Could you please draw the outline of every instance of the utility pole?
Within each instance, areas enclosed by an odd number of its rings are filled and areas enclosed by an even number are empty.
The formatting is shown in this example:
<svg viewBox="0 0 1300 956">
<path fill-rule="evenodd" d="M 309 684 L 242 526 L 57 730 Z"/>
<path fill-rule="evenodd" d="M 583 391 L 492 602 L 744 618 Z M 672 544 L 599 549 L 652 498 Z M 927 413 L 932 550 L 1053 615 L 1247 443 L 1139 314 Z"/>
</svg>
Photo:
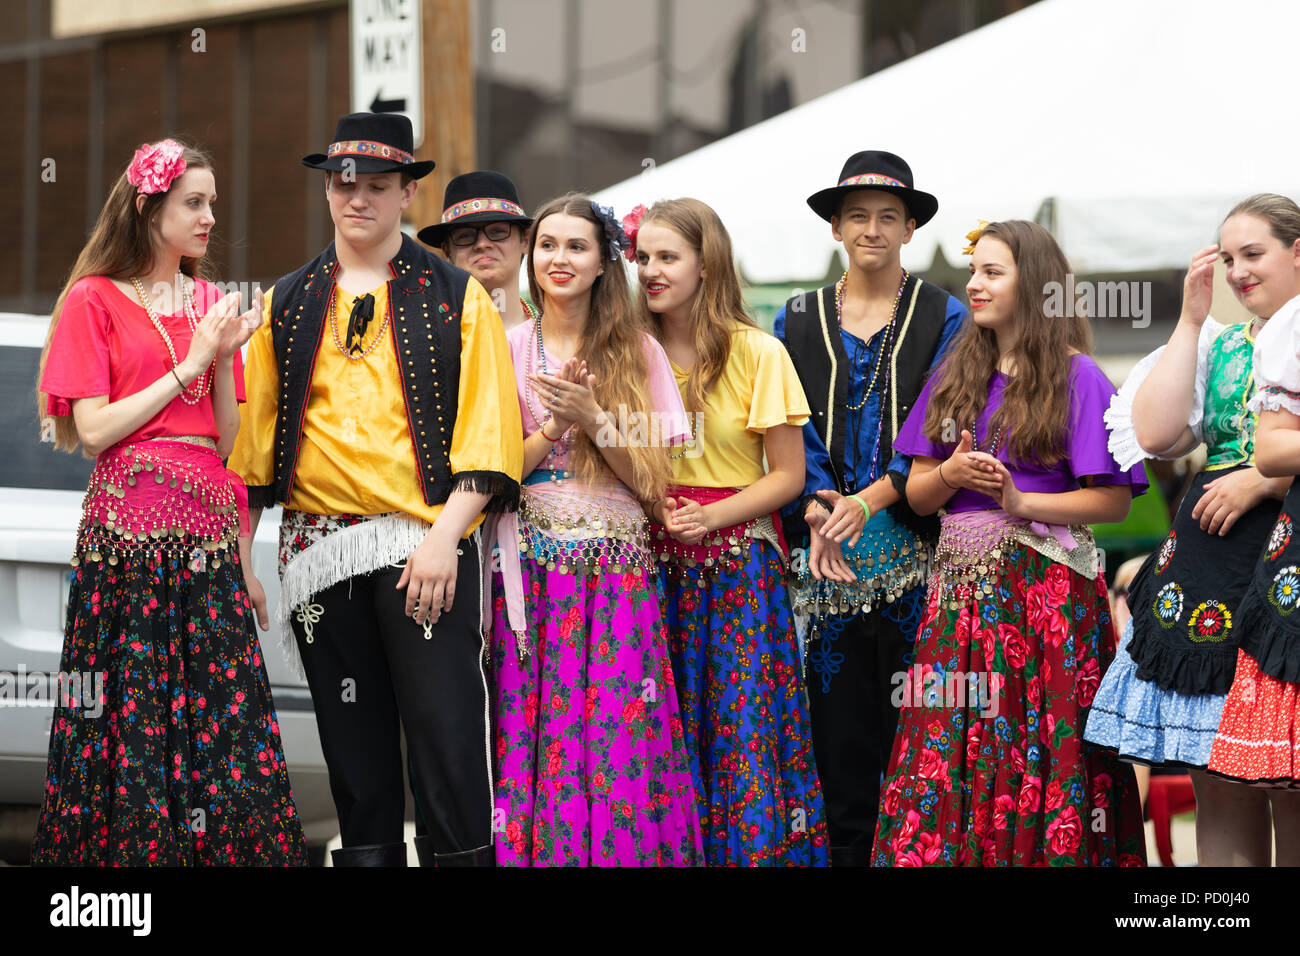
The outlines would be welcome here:
<svg viewBox="0 0 1300 956">
<path fill-rule="evenodd" d="M 423 143 L 414 151 L 417 159 L 433 159 L 437 165 L 430 175 L 421 180 L 414 200 L 406 212 L 405 220 L 418 228 L 440 221 L 444 188 L 451 178 L 477 167 L 473 57 L 471 47 L 471 0 L 419 0 L 422 4 L 423 78 Z"/>
</svg>

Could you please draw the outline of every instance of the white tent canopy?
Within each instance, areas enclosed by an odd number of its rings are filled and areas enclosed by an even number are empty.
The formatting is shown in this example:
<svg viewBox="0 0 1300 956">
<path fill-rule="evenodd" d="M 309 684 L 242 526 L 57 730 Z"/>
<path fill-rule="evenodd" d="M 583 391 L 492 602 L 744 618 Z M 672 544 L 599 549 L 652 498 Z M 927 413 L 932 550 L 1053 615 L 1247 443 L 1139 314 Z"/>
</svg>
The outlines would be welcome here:
<svg viewBox="0 0 1300 956">
<path fill-rule="evenodd" d="M 1184 266 L 1196 250 L 1213 239 L 1219 221 L 1235 201 L 1257 191 L 1300 196 L 1300 127 L 1294 116 L 1295 37 L 1300 36 L 1300 4 L 1289 0 L 1240 0 L 1230 8 L 1209 0 L 1047 0 L 603 191 L 596 197 L 623 215 L 634 205 L 668 197 L 695 196 L 716 208 L 732 235 L 742 271 L 754 282 L 781 282 L 819 278 L 837 247 L 826 224 L 806 207 L 805 197 L 834 183 L 844 160 L 859 149 L 885 149 L 901 154 L 912 167 L 917 187 L 939 197 L 939 214 L 904 248 L 904 266 L 924 270 L 940 246 L 949 263 L 960 263 L 966 235 L 980 219 L 1034 218 L 1045 201 L 1052 200 L 1054 231 L 1078 272 L 1123 272 Z M 816 55 L 812 37 L 806 55 Z"/>
</svg>

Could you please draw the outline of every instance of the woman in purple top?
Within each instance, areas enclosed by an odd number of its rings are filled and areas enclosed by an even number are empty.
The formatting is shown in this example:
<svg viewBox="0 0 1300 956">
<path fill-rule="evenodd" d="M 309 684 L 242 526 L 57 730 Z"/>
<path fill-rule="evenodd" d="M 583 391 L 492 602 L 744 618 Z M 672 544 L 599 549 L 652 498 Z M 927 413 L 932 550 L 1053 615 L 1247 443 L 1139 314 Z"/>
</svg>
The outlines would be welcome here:
<svg viewBox="0 0 1300 956">
<path fill-rule="evenodd" d="M 973 321 L 959 334 L 946 361 L 926 386 L 895 442 L 895 450 L 914 457 L 906 494 L 918 514 L 941 512 L 941 528 L 912 670 L 898 676 L 895 697 L 901 719 L 884 784 L 873 856 L 874 865 L 1144 865 L 1146 850 L 1132 768 L 1081 740 L 1086 710 L 1116 649 L 1104 578 L 1089 523 L 1123 520 L 1132 498 L 1147 487 L 1140 466 L 1125 472 L 1109 454 L 1103 416 L 1114 389 L 1089 355 L 1092 337 L 1086 317 L 1058 307 L 1069 266 L 1050 234 L 1031 222 L 992 223 L 975 234 L 968 290 Z"/>
</svg>

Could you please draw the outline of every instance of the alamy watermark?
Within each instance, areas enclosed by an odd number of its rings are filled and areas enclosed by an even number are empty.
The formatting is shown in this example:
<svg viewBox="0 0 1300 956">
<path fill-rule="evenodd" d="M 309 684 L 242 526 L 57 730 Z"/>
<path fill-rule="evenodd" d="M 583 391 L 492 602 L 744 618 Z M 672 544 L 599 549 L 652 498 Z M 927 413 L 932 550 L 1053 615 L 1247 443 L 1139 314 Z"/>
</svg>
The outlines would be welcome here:
<svg viewBox="0 0 1300 956">
<path fill-rule="evenodd" d="M 200 319 L 228 293 L 239 293 L 239 310 L 246 311 L 253 306 L 256 293 L 261 289 L 260 282 L 238 281 L 200 283 L 187 282 L 186 287 L 193 296 L 193 307 Z M 159 314 L 178 315 L 189 303 L 188 297 L 176 281 L 154 283 L 147 291 L 151 299 L 153 307 Z"/>
<path fill-rule="evenodd" d="M 109 892 L 81 891 L 79 885 L 73 884 L 67 892 L 56 893 L 51 896 L 49 922 L 52 927 L 61 928 L 91 927 L 106 928 L 129 928 L 134 936 L 149 936 L 151 931 L 151 894 L 147 892 Z"/>
<path fill-rule="evenodd" d="M 28 672 L 22 663 L 16 671 L 0 672 L 0 706 L 58 706 L 83 709 L 89 718 L 97 718 L 103 713 L 106 672 L 60 671 L 56 674 L 43 672 Z"/>
<path fill-rule="evenodd" d="M 1045 317 L 1052 318 L 1084 316 L 1095 319 L 1129 319 L 1134 328 L 1147 328 L 1151 323 L 1152 283 L 1139 281 L 1094 282 L 1087 280 L 1076 281 L 1074 274 L 1067 272 L 1065 284 L 1054 281 L 1046 283 L 1043 289 Z"/>
<path fill-rule="evenodd" d="M 999 712 L 999 698 L 1004 679 L 1001 673 L 987 671 L 967 672 L 956 670 L 943 672 L 932 670 L 922 673 L 921 668 L 913 667 L 906 671 L 895 672 L 891 678 L 891 704 L 895 709 L 920 708 L 977 709 L 982 718 L 996 717 Z"/>
<path fill-rule="evenodd" d="M 595 444 L 601 447 L 666 447 L 679 449 L 673 457 L 698 458 L 703 454 L 699 435 L 703 420 L 703 412 L 686 413 L 690 435 L 685 441 L 681 441 L 680 419 L 677 415 L 661 413 L 657 411 L 645 412 L 631 410 L 624 404 L 620 404 L 615 415 L 607 415 L 597 432 Z"/>
</svg>

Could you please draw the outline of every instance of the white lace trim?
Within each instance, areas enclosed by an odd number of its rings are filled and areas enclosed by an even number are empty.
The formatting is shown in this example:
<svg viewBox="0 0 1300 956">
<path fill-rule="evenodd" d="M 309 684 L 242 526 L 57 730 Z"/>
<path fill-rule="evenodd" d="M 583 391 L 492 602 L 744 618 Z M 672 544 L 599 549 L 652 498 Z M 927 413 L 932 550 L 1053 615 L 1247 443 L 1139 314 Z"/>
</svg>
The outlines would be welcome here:
<svg viewBox="0 0 1300 956">
<path fill-rule="evenodd" d="M 1265 411 L 1286 411 L 1300 417 L 1300 394 L 1288 391 L 1280 392 L 1272 392 L 1256 391 L 1247 404 L 1247 410 L 1256 415 Z"/>
<path fill-rule="evenodd" d="M 1132 418 L 1132 403 L 1140 387 L 1157 363 L 1167 346 L 1161 346 L 1138 362 L 1116 394 L 1112 398 L 1104 417 L 1109 432 L 1108 449 L 1121 468 L 1128 469 L 1147 458 L 1157 458 L 1162 456 L 1142 448 L 1138 441 Z M 1208 316 L 1201 329 L 1197 349 L 1197 364 L 1194 382 L 1192 406 L 1188 424 L 1198 441 L 1203 441 L 1202 423 L 1207 390 L 1209 351 L 1217 337 L 1227 327 Z"/>
<path fill-rule="evenodd" d="M 291 616 L 321 591 L 351 577 L 405 561 L 424 539 L 431 525 L 408 515 L 386 515 L 330 533 L 294 556 L 283 570 L 277 616 L 280 628 L 280 646 L 286 661 L 300 678 L 306 678 L 291 624 Z"/>
</svg>

